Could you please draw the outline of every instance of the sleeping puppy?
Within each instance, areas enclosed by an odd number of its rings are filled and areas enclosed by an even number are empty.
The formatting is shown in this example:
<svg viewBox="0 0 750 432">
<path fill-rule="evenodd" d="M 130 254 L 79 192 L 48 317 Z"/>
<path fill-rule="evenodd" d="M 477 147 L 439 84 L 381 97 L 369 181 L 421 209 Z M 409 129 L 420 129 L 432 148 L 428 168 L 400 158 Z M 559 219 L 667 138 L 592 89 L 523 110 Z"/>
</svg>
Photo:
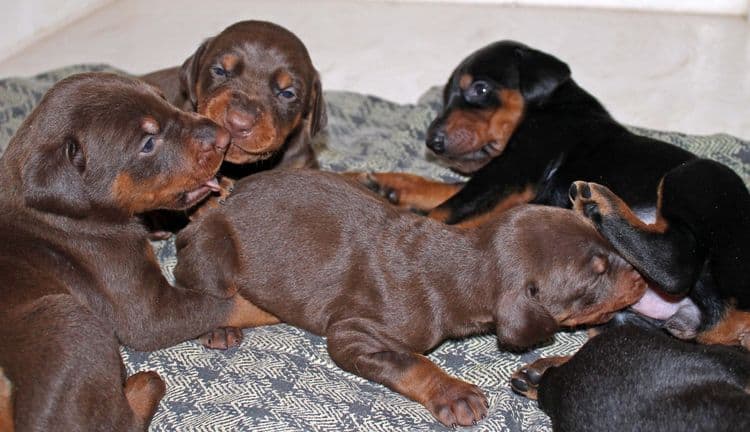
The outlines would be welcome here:
<svg viewBox="0 0 750 432">
<path fill-rule="evenodd" d="M 514 374 L 510 384 L 516 392 L 539 401 L 539 405 L 551 418 L 554 430 L 572 432 L 627 431 L 696 431 L 727 432 L 750 430 L 750 355 L 738 349 L 720 346 L 702 346 L 679 341 L 642 321 L 637 325 L 627 324 L 605 332 L 589 341 L 572 358 L 564 357 L 543 358 L 524 367 Z"/>
<path fill-rule="evenodd" d="M 605 322 L 613 312 L 635 302 L 643 293 L 646 285 L 639 275 L 607 245 L 588 222 L 568 210 L 536 206 L 522 206 L 477 229 L 466 230 L 448 226 L 390 206 L 357 183 L 337 174 L 306 170 L 265 172 L 237 182 L 225 205 L 209 210 L 178 234 L 176 280 L 187 288 L 215 293 L 234 292 L 258 307 L 258 321 L 285 322 L 326 337 L 330 356 L 343 369 L 382 384 L 424 405 L 444 425 L 471 425 L 487 415 L 487 400 L 478 387 L 450 376 L 422 355 L 445 340 L 494 330 L 501 344 L 518 350 L 548 339 L 559 327 Z"/>
</svg>

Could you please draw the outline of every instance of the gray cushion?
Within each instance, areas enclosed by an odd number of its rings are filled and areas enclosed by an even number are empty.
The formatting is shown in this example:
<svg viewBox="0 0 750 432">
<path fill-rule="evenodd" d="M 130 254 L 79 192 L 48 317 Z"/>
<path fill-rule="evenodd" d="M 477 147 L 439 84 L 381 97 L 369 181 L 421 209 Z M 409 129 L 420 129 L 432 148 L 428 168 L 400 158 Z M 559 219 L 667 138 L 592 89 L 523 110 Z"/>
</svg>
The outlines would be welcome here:
<svg viewBox="0 0 750 432">
<path fill-rule="evenodd" d="M 208 350 L 192 341 L 155 352 L 139 352 L 124 348 L 122 353 L 128 371 L 155 370 L 166 380 L 168 390 L 152 423 L 152 430 L 316 430 L 329 431 L 352 430 L 431 430 L 443 428 L 422 406 L 394 392 L 341 370 L 329 359 L 324 339 L 287 324 L 246 330 L 243 345 L 225 352 Z M 436 178 L 451 179 L 458 176 L 425 159 L 424 133 L 440 104 L 438 88 L 427 92 L 416 105 L 399 105 L 372 96 L 340 91 L 325 91 L 329 119 L 327 130 L 316 139 L 316 150 L 323 168 L 337 171 L 356 170 L 408 171 Z M 491 405 L 489 415 L 474 430 L 550 431 L 549 419 L 533 403 L 512 393 L 507 384 L 510 374 L 520 366 L 541 356 L 571 354 L 586 340 L 584 332 L 559 332 L 553 344 L 521 354 L 500 351 L 492 334 L 444 343 L 428 356 L 452 375 L 479 385 L 486 392 Z M 53 82 L 69 74 L 89 70 L 118 71 L 103 65 L 84 65 L 57 70 L 31 78 L 0 79 L 0 150 L 4 150 L 11 135 Z M 637 133 L 656 137 L 725 163 L 737 171 L 747 183 L 750 178 L 750 144 L 728 135 L 697 136 L 633 128 Z M 170 280 L 175 261 L 173 240 L 153 243 L 164 271 Z"/>
</svg>

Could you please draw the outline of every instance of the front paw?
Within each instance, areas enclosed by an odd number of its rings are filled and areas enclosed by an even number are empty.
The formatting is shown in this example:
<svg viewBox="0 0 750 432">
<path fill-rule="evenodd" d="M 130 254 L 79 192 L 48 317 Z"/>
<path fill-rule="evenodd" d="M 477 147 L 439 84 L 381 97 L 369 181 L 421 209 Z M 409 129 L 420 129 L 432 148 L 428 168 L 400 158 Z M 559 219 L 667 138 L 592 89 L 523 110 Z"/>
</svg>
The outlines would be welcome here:
<svg viewBox="0 0 750 432">
<path fill-rule="evenodd" d="M 354 175 L 354 178 L 367 188 L 385 199 L 390 203 L 394 205 L 400 205 L 400 191 L 394 187 L 387 184 L 384 178 L 382 178 L 379 174 L 371 172 L 366 173 L 359 173 Z"/>
<path fill-rule="evenodd" d="M 607 188 L 599 184 L 581 181 L 574 181 L 569 190 L 569 197 L 573 205 L 573 209 L 579 214 L 599 225 L 604 217 L 611 215 L 615 213 L 619 198 Z"/>
<path fill-rule="evenodd" d="M 212 349 L 219 349 L 224 350 L 235 347 L 240 345 L 244 337 L 241 329 L 236 327 L 219 327 L 199 337 L 198 340 L 203 346 Z"/>
<path fill-rule="evenodd" d="M 438 394 L 432 396 L 425 404 L 428 410 L 441 422 L 445 425 L 453 427 L 459 426 L 470 426 L 475 424 L 486 417 L 488 410 L 489 404 L 484 394 L 477 386 L 456 379 L 448 384 L 441 387 Z"/>
<path fill-rule="evenodd" d="M 511 376 L 510 384 L 513 391 L 532 400 L 537 400 L 538 396 L 538 388 L 544 374 L 549 368 L 559 366 L 565 363 L 570 357 L 548 357 L 541 358 L 534 362 L 522 367 Z"/>
</svg>

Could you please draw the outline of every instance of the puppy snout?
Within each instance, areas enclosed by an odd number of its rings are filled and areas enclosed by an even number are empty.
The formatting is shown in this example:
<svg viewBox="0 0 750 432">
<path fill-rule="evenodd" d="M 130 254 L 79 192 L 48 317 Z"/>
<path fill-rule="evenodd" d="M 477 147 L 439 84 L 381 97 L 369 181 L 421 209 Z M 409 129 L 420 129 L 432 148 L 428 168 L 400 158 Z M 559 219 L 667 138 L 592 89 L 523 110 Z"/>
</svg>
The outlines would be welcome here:
<svg viewBox="0 0 750 432">
<path fill-rule="evenodd" d="M 227 150 L 231 137 L 227 130 L 211 122 L 211 124 L 204 124 L 196 128 L 195 132 L 193 134 L 195 139 L 199 144 L 201 150 L 205 152 L 213 151 L 215 150 L 223 153 Z"/>
<path fill-rule="evenodd" d="M 230 108 L 227 112 L 225 120 L 227 129 L 234 136 L 247 136 L 251 131 L 257 119 L 256 113 L 240 109 Z"/>
<path fill-rule="evenodd" d="M 446 147 L 445 142 L 446 139 L 444 131 L 440 130 L 432 131 L 427 138 L 426 144 L 431 150 L 437 154 L 441 154 L 445 152 Z"/>
</svg>

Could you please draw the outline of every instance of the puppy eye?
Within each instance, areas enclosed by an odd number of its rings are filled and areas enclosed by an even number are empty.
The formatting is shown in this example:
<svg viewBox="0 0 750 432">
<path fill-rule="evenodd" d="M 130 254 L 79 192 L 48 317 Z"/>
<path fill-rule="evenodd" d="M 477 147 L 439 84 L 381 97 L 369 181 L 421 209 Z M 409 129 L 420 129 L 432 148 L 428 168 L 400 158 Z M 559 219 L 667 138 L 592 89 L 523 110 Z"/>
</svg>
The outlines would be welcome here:
<svg viewBox="0 0 750 432">
<path fill-rule="evenodd" d="M 154 137 L 152 136 L 148 136 L 144 141 L 141 147 L 140 153 L 143 154 L 148 154 L 152 153 L 155 148 L 155 144 Z"/>
<path fill-rule="evenodd" d="M 213 66 L 211 69 L 212 73 L 217 76 L 224 77 L 225 77 L 229 76 L 229 72 L 227 70 L 220 66 Z"/>
<path fill-rule="evenodd" d="M 296 98 L 296 94 L 293 88 L 290 87 L 285 89 L 280 90 L 277 94 L 277 96 L 290 101 L 295 99 Z"/>
<path fill-rule="evenodd" d="M 487 82 L 479 80 L 481 81 L 476 81 L 470 85 L 468 89 L 465 89 L 464 96 L 467 102 L 474 103 L 479 102 L 485 99 L 490 92 L 490 86 Z"/>
</svg>

